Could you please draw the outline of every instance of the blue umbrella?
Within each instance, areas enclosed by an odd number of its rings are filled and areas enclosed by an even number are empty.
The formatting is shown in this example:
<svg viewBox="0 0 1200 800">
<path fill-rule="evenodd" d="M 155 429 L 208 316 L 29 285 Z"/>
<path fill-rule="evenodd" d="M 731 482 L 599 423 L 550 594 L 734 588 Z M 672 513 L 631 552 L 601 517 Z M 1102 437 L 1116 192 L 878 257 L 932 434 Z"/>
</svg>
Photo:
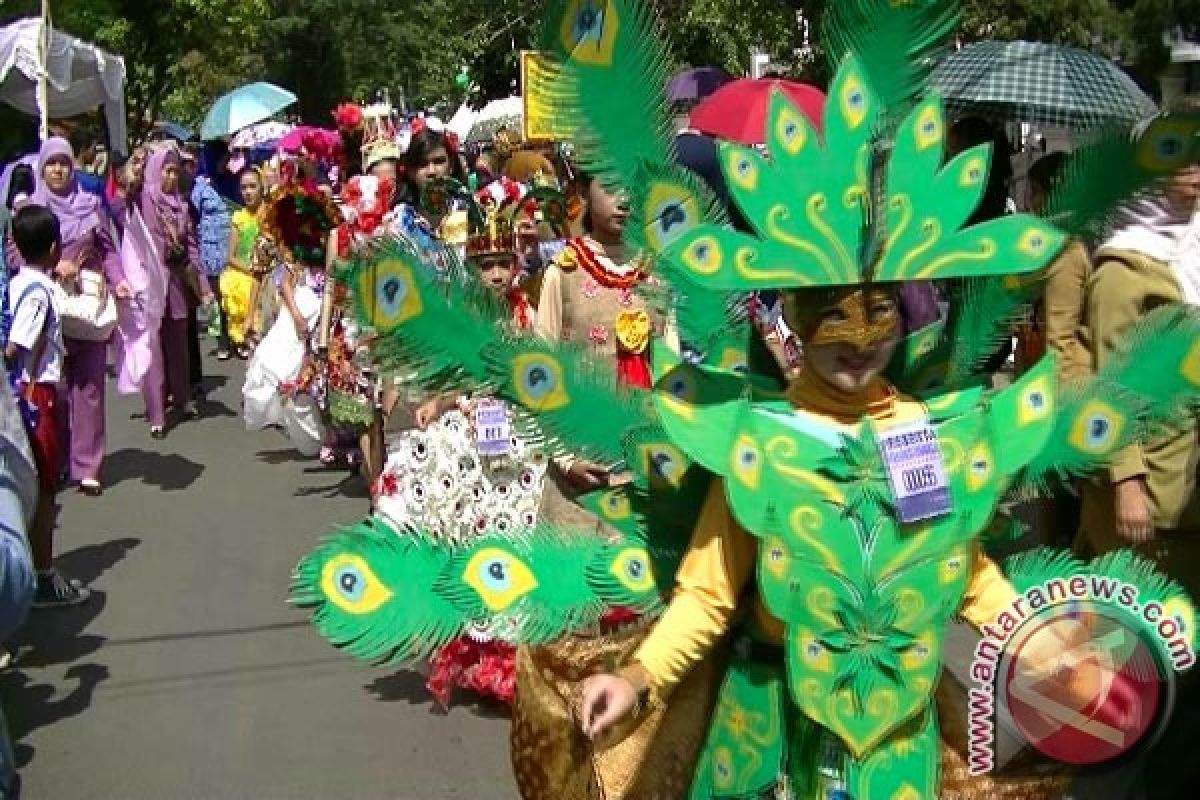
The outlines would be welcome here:
<svg viewBox="0 0 1200 800">
<path fill-rule="evenodd" d="M 267 82 L 256 82 L 236 89 L 218 98 L 207 114 L 201 128 L 201 139 L 210 140 L 233 134 L 245 127 L 269 118 L 296 101 L 296 94 Z"/>
</svg>

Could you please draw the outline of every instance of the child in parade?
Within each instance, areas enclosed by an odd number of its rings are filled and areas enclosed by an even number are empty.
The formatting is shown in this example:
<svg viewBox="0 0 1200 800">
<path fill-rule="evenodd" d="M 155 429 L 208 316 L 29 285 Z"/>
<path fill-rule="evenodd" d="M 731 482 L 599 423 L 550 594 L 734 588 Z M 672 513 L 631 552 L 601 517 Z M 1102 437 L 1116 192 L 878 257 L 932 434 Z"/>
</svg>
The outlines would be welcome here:
<svg viewBox="0 0 1200 800">
<path fill-rule="evenodd" d="M 54 566 L 54 531 L 56 524 L 56 497 L 66 448 L 59 435 L 62 409 L 59 387 L 63 377 L 64 342 L 55 297 L 60 290 L 51 276 L 70 277 L 60 273 L 61 240 L 58 219 L 46 207 L 30 204 L 17 211 L 12 221 L 12 235 L 24 262 L 9 284 L 9 308 L 13 319 L 4 356 L 15 373 L 17 394 L 27 407 L 26 424 L 38 474 L 38 499 L 29 537 L 37 579 L 34 608 L 78 605 L 89 599 L 91 591 L 65 578 Z"/>
<path fill-rule="evenodd" d="M 243 206 L 232 215 L 227 257 L 228 267 L 220 276 L 220 301 L 224 310 L 229 341 L 238 357 L 244 360 L 250 356 L 254 334 L 261 324 L 259 311 L 253 308 L 253 298 L 259 293 L 257 284 L 265 279 L 263 259 L 256 251 L 259 246 L 258 214 L 264 202 L 264 186 L 261 174 L 255 167 L 245 167 L 238 175 L 238 184 Z"/>
</svg>

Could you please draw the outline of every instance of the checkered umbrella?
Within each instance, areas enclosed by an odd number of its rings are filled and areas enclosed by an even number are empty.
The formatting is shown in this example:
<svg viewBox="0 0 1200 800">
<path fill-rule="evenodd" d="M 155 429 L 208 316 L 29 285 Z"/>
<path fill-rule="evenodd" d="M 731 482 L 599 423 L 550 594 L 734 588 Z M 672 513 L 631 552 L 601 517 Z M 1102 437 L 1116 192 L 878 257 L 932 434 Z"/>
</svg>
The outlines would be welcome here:
<svg viewBox="0 0 1200 800">
<path fill-rule="evenodd" d="M 1105 124 L 1131 124 L 1154 115 L 1157 109 L 1153 101 L 1114 63 L 1087 51 L 1057 45 L 1020 41 L 983 41 L 968 46 L 946 57 L 933 72 L 932 81 L 952 113 L 994 117 L 1048 127 L 1066 128 L 1079 131 Z"/>
</svg>

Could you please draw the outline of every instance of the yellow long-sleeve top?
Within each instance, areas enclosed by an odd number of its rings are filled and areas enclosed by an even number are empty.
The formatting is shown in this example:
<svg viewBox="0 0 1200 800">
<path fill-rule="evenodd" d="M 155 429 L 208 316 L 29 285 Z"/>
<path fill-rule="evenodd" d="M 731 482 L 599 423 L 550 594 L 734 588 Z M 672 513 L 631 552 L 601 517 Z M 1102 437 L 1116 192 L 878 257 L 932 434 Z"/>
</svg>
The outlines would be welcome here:
<svg viewBox="0 0 1200 800">
<path fill-rule="evenodd" d="M 724 481 L 714 481 L 700 514 L 690 545 L 677 571 L 675 592 L 665 612 L 633 657 L 632 669 L 661 696 L 669 693 L 695 664 L 704 658 L 731 626 L 743 591 L 754 572 L 757 556 L 757 541 L 734 520 L 725 499 Z M 903 423 L 924 413 L 921 404 L 899 397 L 882 383 L 872 390 L 872 396 L 851 402 L 803 373 L 788 392 L 797 413 L 807 414 L 852 433 L 858 417 L 865 413 L 884 424 Z M 976 548 L 973 570 L 959 613 L 976 628 L 994 620 L 1017 594 L 997 567 Z M 749 621 L 756 634 L 770 642 L 782 642 L 783 624 L 768 612 L 760 596 L 754 594 Z"/>
</svg>

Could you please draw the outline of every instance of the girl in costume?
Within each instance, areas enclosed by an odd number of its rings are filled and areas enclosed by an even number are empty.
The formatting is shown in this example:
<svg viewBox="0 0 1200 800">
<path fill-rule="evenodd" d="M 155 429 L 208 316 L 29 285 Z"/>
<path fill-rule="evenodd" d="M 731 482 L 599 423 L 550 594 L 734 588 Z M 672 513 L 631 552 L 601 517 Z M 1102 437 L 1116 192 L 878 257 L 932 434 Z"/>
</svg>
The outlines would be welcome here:
<svg viewBox="0 0 1200 800">
<path fill-rule="evenodd" d="M 434 267 L 440 270 L 446 269 L 447 265 L 435 243 L 460 248 L 465 244 L 467 233 L 467 218 L 464 201 L 451 197 L 442 199 L 429 197 L 439 183 L 448 179 L 460 186 L 466 186 L 466 178 L 455 141 L 448 134 L 422 126 L 415 126 L 402 162 L 404 192 L 399 198 L 398 223 L 403 234 L 414 240 L 419 247 L 428 251 Z"/>
<path fill-rule="evenodd" d="M 541 278 L 535 325 L 537 334 L 547 340 L 572 342 L 588 348 L 596 357 L 611 362 L 620 384 L 645 388 L 650 385 L 649 351 L 654 325 L 643 299 L 636 292 L 646 277 L 646 261 L 628 252 L 622 234 L 629 214 L 620 197 L 586 174 L 581 181 L 588 201 L 583 223 L 587 234 L 569 240 L 563 252 L 547 266 Z M 551 474 L 554 488 L 546 493 L 544 511 L 548 519 L 564 523 L 586 523 L 587 516 L 572 501 L 581 492 L 608 486 L 612 477 L 609 467 L 580 458 L 564 456 L 555 459 Z"/>
<path fill-rule="evenodd" d="M 296 449 L 306 456 L 316 456 L 324 436 L 315 396 L 316 365 L 313 358 L 310 339 L 318 326 L 325 282 L 325 245 L 327 234 L 341 222 L 340 213 L 329 198 L 301 173 L 291 184 L 281 188 L 264 209 L 260 222 L 264 234 L 271 239 L 285 264 L 286 272 L 281 290 L 283 309 L 268 334 L 256 349 L 249 363 L 243 388 L 244 414 L 248 430 L 257 430 L 272 425 L 282 426 Z"/>
<path fill-rule="evenodd" d="M 31 201 L 50 209 L 58 217 L 62 239 L 62 258 L 83 271 L 74 281 L 80 291 L 101 294 L 120 289 L 121 294 L 128 296 L 119 254 L 112 237 L 113 227 L 109 214 L 98 196 L 85 191 L 79 186 L 72 148 L 64 138 L 51 137 L 41 147 L 38 164 L 39 180 Z M 65 337 L 66 355 L 64 366 L 68 402 L 70 454 L 69 467 L 71 479 L 79 482 L 80 490 L 89 495 L 101 494 L 101 468 L 105 451 L 105 409 L 107 341 L 94 341 Z"/>
<path fill-rule="evenodd" d="M 511 416 L 503 402 L 489 396 L 444 392 L 428 398 L 414 413 L 417 429 L 392 441 L 378 492 L 377 513 L 392 525 L 419 525 L 452 542 L 467 543 L 489 530 L 500 529 L 514 533 L 527 532 L 536 524 L 547 460 L 542 448 L 513 433 Z M 533 310 L 525 294 L 516 284 L 519 269 L 515 217 L 523 211 L 523 196 L 507 202 L 488 202 L 475 214 L 476 226 L 466 244 L 469 272 L 463 277 L 493 301 L 502 317 L 496 323 L 507 333 L 528 333 L 533 325 Z M 432 653 L 426 686 L 442 706 L 447 706 L 456 687 L 511 704 L 515 687 L 514 648 L 485 627 L 469 632 Z M 490 198 L 482 189 L 475 197 Z"/>
<path fill-rule="evenodd" d="M 378 438 L 377 384 L 369 370 L 369 340 L 358 327 L 353 317 L 349 286 L 337 279 L 326 282 L 317 347 L 323 357 L 322 374 L 324 407 L 330 421 L 329 440 L 321 449 L 322 463 L 331 464 L 339 460 L 339 452 L 350 438 L 360 438 L 361 453 L 372 453 L 371 442 Z M 328 247 L 329 274 L 334 277 L 339 266 L 352 256 L 353 251 L 370 246 L 377 237 L 388 234 L 389 211 L 395 191 L 392 179 L 372 175 L 351 177 L 342 191 L 341 200 L 344 221 L 332 235 Z M 379 464 L 369 459 L 364 465 L 364 476 L 369 487 L 379 473 Z M 371 164 L 372 154 L 367 153 L 366 161 Z"/>
<path fill-rule="evenodd" d="M 456 195 L 463 176 L 454 141 L 445 134 L 420 126 L 412 135 L 403 157 L 404 178 L 402 188 L 387 219 L 390 231 L 408 241 L 420 255 L 426 268 L 446 279 L 458 260 L 453 249 L 464 244 L 467 230 L 467 215 L 464 208 L 470 201 Z M 403 439 L 415 426 L 415 409 L 430 398 L 428 394 L 410 383 L 403 373 L 384 378 L 380 393 L 379 419 L 373 427 L 364 455 L 374 508 L 382 466 L 393 448 L 406 449 Z M 369 139 L 364 145 L 364 163 L 371 161 L 373 151 Z M 390 426 L 398 430 L 390 443 L 385 439 L 384 428 Z M 392 152 L 385 144 L 383 152 Z M 392 421 L 393 414 L 400 417 Z"/>
<path fill-rule="evenodd" d="M 517 537 L 494 531 L 452 548 L 425 530 L 394 529 L 375 519 L 326 539 L 297 569 L 292 598 L 315 608 L 314 623 L 332 642 L 365 659 L 389 660 L 427 653 L 480 624 L 517 645 L 559 644 L 557 662 L 540 664 L 541 683 L 518 684 L 512 755 L 524 798 L 847 797 L 861 799 L 938 797 L 941 750 L 935 701 L 946 625 L 959 610 L 981 625 L 1008 600 L 1050 578 L 1096 573 L 1132 583 L 1175 623 L 1185 652 L 1196 629 L 1194 608 L 1179 587 L 1127 552 L 1090 564 L 1039 552 L 1008 564 L 1007 576 L 980 555 L 980 538 L 1005 527 L 1000 504 L 1105 465 L 1124 447 L 1195 408 L 1200 397 L 1195 351 L 1200 315 L 1185 307 L 1162 307 L 1125 338 L 1116 357 L 1087 382 L 1059 390 L 1051 356 L 1004 390 L 987 391 L 978 367 L 994 350 L 997 331 L 1028 298 L 1019 276 L 1045 268 L 1068 240 L 1104 218 L 1119 199 L 1160 179 L 1170 164 L 1195 157 L 1196 128 L 1165 121 L 1136 141 L 1115 132 L 1079 152 L 1047 209 L 1048 216 L 1070 207 L 1060 229 L 1022 214 L 964 227 L 984 193 L 992 153 L 985 145 L 943 163 L 946 123 L 937 97 L 919 97 L 931 56 L 957 26 L 952 4 L 847 3 L 829 7 L 826 38 L 836 69 L 819 134 L 784 95 L 772 98 L 762 137 L 768 152 L 722 143 L 721 168 L 750 231 L 733 231 L 708 190 L 673 162 L 666 125 L 665 70 L 649 13 L 628 0 L 564 0 L 549 9 L 544 45 L 561 59 L 554 89 L 588 166 L 607 184 L 630 187 L 626 242 L 653 255 L 655 275 L 671 286 L 673 311 L 693 353 L 687 361 L 656 346 L 651 390 L 616 383 L 613 366 L 572 342 L 500 338 L 470 293 L 435 284 L 402 247 L 357 269 L 375 303 L 359 311 L 429 381 L 451 369 L 535 415 L 547 438 L 593 461 L 629 468 L 631 482 L 579 500 L 605 521 L 605 535 L 547 525 Z M 1104 671 L 1091 659 L 1058 668 L 1055 659 L 1089 637 L 1088 625 L 1030 627 L 1016 674 L 1052 686 L 1060 704 L 1110 726 L 1126 721 L 1133 707 L 1129 676 Z M 746 329 L 729 310 L 746 293 L 774 290 L 789 296 L 788 317 L 817 358 L 786 391 L 751 370 L 735 345 Z M 965 281 L 963 300 L 947 320 L 900 339 L 897 290 L 908 279 Z M 635 628 L 594 635 L 616 608 L 663 618 L 648 636 Z M 748 612 L 727 667 L 713 648 L 741 605 Z M 1054 781 L 1001 795 L 1051 798 L 1064 787 Z M 1146 624 L 1113 607 L 1130 631 L 1153 641 Z M 990 777 L 961 785 L 949 789 L 990 794 Z M 1098 679 L 1112 682 L 1106 699 L 1093 703 Z M 705 675 L 722 677 L 715 705 Z M 1113 163 L 1132 165 L 1116 181 Z M 460 335 L 444 337 L 448 316 Z"/>
<path fill-rule="evenodd" d="M 246 359 L 250 357 L 252 332 L 257 329 L 259 324 L 257 311 L 251 312 L 256 283 L 264 279 L 262 257 L 255 253 L 260 233 L 257 217 L 265 199 L 262 175 L 253 167 L 246 167 L 238 173 L 238 186 L 243 206 L 232 214 L 230 237 L 227 244 L 228 254 L 228 268 L 220 275 L 219 284 L 222 307 L 224 311 L 227 335 L 239 358 Z"/>
</svg>

